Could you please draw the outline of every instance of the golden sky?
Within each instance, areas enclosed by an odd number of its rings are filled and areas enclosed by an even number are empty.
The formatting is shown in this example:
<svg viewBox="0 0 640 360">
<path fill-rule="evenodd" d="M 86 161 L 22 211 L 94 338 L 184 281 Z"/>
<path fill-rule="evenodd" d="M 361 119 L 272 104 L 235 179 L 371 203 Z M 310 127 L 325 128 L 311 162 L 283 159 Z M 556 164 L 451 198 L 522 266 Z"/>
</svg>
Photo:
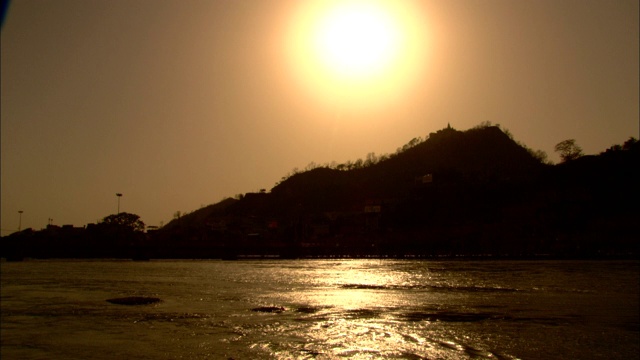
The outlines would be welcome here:
<svg viewBox="0 0 640 360">
<path fill-rule="evenodd" d="M 23 210 L 21 227 L 43 228 L 51 217 L 54 224 L 86 225 L 117 211 L 117 193 L 123 193 L 120 210 L 139 214 L 148 226 L 169 222 L 176 211 L 188 212 L 236 194 L 269 189 L 295 167 L 364 158 L 368 152 L 391 153 L 412 139 L 451 125 L 462 131 L 487 120 L 501 125 L 529 147 L 546 151 L 554 161 L 553 145 L 571 137 L 588 153 L 596 153 L 639 134 L 639 15 L 638 0 L 443 0 L 345 1 L 257 0 L 120 0 L 98 1 L 70 0 L 12 1 L 1 34 L 1 195 L 2 236 L 18 229 L 18 210 Z"/>
</svg>

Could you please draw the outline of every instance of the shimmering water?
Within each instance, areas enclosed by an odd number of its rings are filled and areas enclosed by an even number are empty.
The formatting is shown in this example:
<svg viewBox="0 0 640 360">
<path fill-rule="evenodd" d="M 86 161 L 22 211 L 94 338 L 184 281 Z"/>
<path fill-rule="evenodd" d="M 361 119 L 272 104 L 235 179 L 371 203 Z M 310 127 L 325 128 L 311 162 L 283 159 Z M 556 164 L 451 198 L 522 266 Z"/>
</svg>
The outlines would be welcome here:
<svg viewBox="0 0 640 360">
<path fill-rule="evenodd" d="M 260 261 L 31 261 L 1 264 L 1 359 L 309 359 L 369 359 L 384 358 L 407 359 L 569 359 L 637 359 L 640 352 L 639 303 L 640 262 L 480 261 L 345 260 L 264 260 Z M 154 296 L 164 300 L 154 305 L 128 306 L 109 303 L 106 299 L 126 296 Z M 267 306 L 285 307 L 283 312 L 260 312 L 251 310 Z"/>
</svg>

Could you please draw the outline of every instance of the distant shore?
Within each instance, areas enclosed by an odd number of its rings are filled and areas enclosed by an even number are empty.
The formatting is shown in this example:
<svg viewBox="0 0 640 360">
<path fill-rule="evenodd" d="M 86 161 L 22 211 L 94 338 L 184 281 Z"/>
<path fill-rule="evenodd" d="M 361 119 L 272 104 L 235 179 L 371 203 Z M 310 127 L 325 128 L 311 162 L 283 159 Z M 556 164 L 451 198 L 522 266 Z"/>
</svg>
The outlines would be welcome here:
<svg viewBox="0 0 640 360">
<path fill-rule="evenodd" d="M 196 261 L 238 261 L 287 260 L 329 260 L 333 259 L 338 260 L 364 259 L 379 260 L 414 260 L 437 261 L 640 261 L 640 257 L 636 254 L 617 254 L 597 256 L 567 256 L 539 254 L 540 255 L 516 256 L 470 255 L 437 256 L 427 255 L 370 255 L 361 256 L 353 255 L 312 255 L 297 257 L 287 257 L 276 255 L 239 255 L 234 258 L 223 258 L 219 257 L 207 258 L 151 258 L 142 260 L 130 258 L 115 258 L 111 257 L 103 258 L 96 257 L 88 258 L 66 258 L 62 257 L 50 258 L 35 258 L 27 257 L 19 259 L 9 259 L 4 257 L 0 258 L 0 262 L 56 261 L 119 261 L 126 262 L 163 261 L 187 261 L 191 260 Z"/>
</svg>

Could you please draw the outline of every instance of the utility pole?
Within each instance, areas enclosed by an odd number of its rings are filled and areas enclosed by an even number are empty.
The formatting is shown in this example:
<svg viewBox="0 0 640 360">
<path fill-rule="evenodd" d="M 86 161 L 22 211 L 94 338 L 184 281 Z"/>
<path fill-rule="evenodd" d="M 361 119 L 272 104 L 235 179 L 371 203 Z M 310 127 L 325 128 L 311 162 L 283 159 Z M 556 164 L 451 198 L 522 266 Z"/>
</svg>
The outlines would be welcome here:
<svg viewBox="0 0 640 360">
<path fill-rule="evenodd" d="M 21 231 L 21 219 L 23 211 L 21 210 L 18 211 L 19 215 L 19 224 L 18 231 Z"/>
<path fill-rule="evenodd" d="M 120 198 L 121 198 L 123 194 L 121 193 L 116 193 L 116 195 L 118 199 L 117 214 L 121 213 L 120 212 Z"/>
</svg>

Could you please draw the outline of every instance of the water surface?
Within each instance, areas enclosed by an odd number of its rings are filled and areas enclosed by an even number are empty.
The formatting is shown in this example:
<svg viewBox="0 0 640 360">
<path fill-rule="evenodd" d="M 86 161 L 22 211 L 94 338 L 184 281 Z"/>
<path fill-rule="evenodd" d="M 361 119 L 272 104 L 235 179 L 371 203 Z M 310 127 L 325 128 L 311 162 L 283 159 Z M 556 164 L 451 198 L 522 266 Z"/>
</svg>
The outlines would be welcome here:
<svg viewBox="0 0 640 360">
<path fill-rule="evenodd" d="M 637 358 L 640 352 L 639 309 L 640 262 L 636 261 L 429 261 L 399 260 L 339 260 L 194 261 L 31 261 L 1 264 L 1 355 L 3 359 L 108 359 L 119 358 L 142 359 L 368 359 L 385 358 L 408 359 L 538 359 L 542 358 L 617 359 Z M 162 302 L 150 305 L 128 306 L 109 303 L 107 299 L 127 296 L 149 296 L 161 298 Z"/>
</svg>

